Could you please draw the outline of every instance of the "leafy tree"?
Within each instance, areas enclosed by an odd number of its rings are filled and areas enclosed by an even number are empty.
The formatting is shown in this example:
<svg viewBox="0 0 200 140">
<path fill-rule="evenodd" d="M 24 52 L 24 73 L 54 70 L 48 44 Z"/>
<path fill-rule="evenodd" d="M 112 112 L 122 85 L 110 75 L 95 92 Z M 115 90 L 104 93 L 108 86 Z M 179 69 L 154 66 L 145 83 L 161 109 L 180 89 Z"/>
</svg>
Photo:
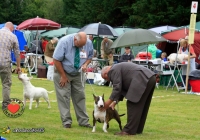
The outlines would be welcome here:
<svg viewBox="0 0 200 140">
<path fill-rule="evenodd" d="M 49 19 L 57 22 L 63 25 L 63 26 L 68 25 L 79 26 L 81 27 L 87 24 L 91 23 L 95 23 L 99 22 L 111 25 L 112 26 L 128 26 L 144 28 L 149 28 L 157 26 L 167 25 L 171 25 L 178 26 L 188 25 L 190 21 L 190 15 L 191 1 L 160 0 L 0 0 L 0 22 L 4 23 L 9 20 L 15 24 L 19 24 L 25 20 L 39 16 L 40 17 Z M 197 16 L 197 21 L 200 21 L 200 16 Z M 200 8 L 198 8 L 198 13 L 200 13 Z"/>
<path fill-rule="evenodd" d="M 128 20 L 126 20 L 126 23 L 129 24 L 133 23 L 135 27 L 136 26 L 146 28 L 147 28 L 160 25 L 173 25 L 177 26 L 186 25 L 189 23 L 191 1 L 183 1 L 165 0 L 137 0 L 137 2 L 133 4 L 132 5 L 132 15 L 130 15 Z"/>
<path fill-rule="evenodd" d="M 45 18 L 50 19 L 61 24 L 65 24 L 65 18 L 64 20 L 65 16 L 64 9 L 64 4 L 63 0 L 51 0 L 51 2 L 48 1 L 50 0 L 46 0 L 42 7 L 43 7 L 44 13 Z"/>
<path fill-rule="evenodd" d="M 29 19 L 34 18 L 38 16 L 42 18 L 44 18 L 44 14 L 43 7 L 42 8 L 44 1 L 38 0 L 24 0 L 21 4 L 22 9 L 23 11 L 20 17 L 22 21 L 21 22 L 26 20 Z"/>
</svg>

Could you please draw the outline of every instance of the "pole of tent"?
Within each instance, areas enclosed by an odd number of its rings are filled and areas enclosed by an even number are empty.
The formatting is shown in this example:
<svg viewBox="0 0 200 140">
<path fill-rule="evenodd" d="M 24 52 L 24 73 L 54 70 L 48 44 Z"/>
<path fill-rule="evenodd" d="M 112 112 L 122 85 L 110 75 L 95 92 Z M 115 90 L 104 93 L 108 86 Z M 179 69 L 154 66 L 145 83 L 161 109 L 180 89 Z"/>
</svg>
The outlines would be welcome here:
<svg viewBox="0 0 200 140">
<path fill-rule="evenodd" d="M 191 45 L 189 44 L 188 58 L 187 68 L 186 77 L 186 81 L 185 94 L 187 94 L 188 84 L 189 84 L 188 81 L 189 77 L 190 65 L 190 49 Z"/>
</svg>

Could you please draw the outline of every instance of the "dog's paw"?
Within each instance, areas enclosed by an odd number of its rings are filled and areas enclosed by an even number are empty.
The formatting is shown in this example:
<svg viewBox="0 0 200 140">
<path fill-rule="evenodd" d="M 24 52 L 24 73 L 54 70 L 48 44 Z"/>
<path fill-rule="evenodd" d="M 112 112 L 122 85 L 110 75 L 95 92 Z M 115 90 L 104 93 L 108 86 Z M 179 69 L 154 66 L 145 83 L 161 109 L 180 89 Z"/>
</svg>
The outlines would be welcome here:
<svg viewBox="0 0 200 140">
<path fill-rule="evenodd" d="M 107 130 L 102 130 L 106 133 L 107 133 Z"/>
</svg>

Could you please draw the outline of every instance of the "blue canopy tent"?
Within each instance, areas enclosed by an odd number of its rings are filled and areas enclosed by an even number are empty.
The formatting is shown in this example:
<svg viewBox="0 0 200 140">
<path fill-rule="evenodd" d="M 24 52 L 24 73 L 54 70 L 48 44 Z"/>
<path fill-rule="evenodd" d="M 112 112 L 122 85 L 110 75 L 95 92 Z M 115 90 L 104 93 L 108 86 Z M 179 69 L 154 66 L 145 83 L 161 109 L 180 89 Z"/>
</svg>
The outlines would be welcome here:
<svg viewBox="0 0 200 140">
<path fill-rule="evenodd" d="M 18 30 L 16 30 L 17 25 L 14 25 L 15 30 L 13 32 L 17 37 L 19 44 L 19 48 L 21 52 L 24 52 L 24 46 L 28 44 L 27 43 L 24 37 L 24 36 L 23 32 L 22 32 Z M 12 63 L 16 63 L 16 59 L 13 52 L 11 52 L 11 55 Z M 0 29 L 4 27 L 6 25 L 4 24 L 0 24 Z"/>
<path fill-rule="evenodd" d="M 5 23 L 1 24 L 0 25 L 0 29 L 4 27 L 5 25 Z M 15 30 L 17 26 L 18 25 L 14 25 Z"/>
</svg>

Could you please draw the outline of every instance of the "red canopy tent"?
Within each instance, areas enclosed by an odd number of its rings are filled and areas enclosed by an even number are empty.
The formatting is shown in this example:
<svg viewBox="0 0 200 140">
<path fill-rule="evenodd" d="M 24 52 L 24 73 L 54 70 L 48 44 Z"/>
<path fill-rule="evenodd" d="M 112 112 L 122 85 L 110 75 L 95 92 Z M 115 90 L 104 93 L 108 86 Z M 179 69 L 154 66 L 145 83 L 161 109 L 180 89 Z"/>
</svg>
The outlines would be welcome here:
<svg viewBox="0 0 200 140">
<path fill-rule="evenodd" d="M 177 53 L 177 44 L 179 40 L 179 39 L 184 38 L 185 38 L 185 36 L 189 35 L 189 29 L 184 27 L 183 28 L 179 28 L 179 29 L 172 30 L 169 32 L 162 33 L 162 35 L 166 40 L 167 38 L 168 42 L 164 42 L 159 45 L 158 44 L 158 48 L 164 52 L 166 52 L 168 56 L 169 55 L 172 53 Z M 195 31 L 194 45 L 193 43 L 192 45 L 193 47 L 197 57 L 196 58 L 196 62 L 200 64 L 200 60 L 198 60 L 198 56 L 200 55 L 200 33 L 199 31 Z"/>
</svg>

